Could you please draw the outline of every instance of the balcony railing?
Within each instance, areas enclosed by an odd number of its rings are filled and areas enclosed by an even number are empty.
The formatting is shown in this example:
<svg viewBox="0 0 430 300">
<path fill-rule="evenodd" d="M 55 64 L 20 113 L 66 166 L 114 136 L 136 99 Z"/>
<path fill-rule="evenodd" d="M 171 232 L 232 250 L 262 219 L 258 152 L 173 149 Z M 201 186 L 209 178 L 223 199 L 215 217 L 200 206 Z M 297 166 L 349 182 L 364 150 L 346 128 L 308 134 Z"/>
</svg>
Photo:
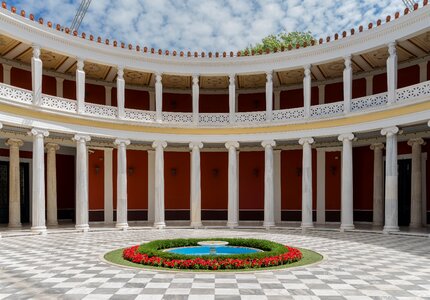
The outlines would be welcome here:
<svg viewBox="0 0 430 300">
<path fill-rule="evenodd" d="M 200 113 L 197 125 L 194 122 L 192 113 L 167 112 L 162 112 L 162 124 L 184 126 L 208 126 L 225 127 L 238 125 L 239 126 L 266 125 L 270 123 L 289 123 L 306 120 L 304 107 L 272 111 L 272 120 L 267 120 L 267 115 L 265 111 L 234 113 L 233 125 L 231 122 L 229 113 Z M 351 113 L 362 112 L 382 109 L 388 105 L 388 94 L 387 92 L 354 99 L 351 102 Z M 413 100 L 423 100 L 430 95 L 430 81 L 426 81 L 421 83 L 396 90 L 396 99 L 394 103 L 402 103 Z M 0 84 L 0 99 L 5 101 L 12 102 L 23 105 L 33 105 L 33 95 L 32 91 L 4 84 Z M 40 108 L 78 115 L 77 109 L 77 101 L 43 94 Z M 344 112 L 344 101 L 311 106 L 309 119 L 316 120 L 349 115 Z M 116 107 L 89 103 L 85 103 L 85 111 L 79 115 L 113 120 L 118 118 L 118 111 Z M 132 109 L 125 109 L 125 115 L 122 120 L 138 123 L 156 123 L 156 113 L 153 111 L 148 111 Z"/>
</svg>

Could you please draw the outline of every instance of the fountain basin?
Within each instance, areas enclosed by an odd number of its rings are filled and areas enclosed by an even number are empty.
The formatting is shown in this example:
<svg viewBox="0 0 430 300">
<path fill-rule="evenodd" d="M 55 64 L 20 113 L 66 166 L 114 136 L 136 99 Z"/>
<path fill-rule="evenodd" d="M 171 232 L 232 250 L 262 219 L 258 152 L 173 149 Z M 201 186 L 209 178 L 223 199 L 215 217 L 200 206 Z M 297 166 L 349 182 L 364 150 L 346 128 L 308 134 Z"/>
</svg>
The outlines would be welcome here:
<svg viewBox="0 0 430 300">
<path fill-rule="evenodd" d="M 202 256 L 207 255 L 232 255 L 249 254 L 253 253 L 262 252 L 263 250 L 247 247 L 220 245 L 214 246 L 192 246 L 186 247 L 170 248 L 163 251 L 167 252 L 184 255 Z"/>
</svg>

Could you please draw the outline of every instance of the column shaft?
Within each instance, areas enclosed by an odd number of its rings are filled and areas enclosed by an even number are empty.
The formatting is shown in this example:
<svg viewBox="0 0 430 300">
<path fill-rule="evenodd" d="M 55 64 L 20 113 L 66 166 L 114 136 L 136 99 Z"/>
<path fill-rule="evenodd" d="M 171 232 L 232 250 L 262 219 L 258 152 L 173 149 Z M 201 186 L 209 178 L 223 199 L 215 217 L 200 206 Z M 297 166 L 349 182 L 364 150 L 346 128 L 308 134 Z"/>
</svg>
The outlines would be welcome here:
<svg viewBox="0 0 430 300">
<path fill-rule="evenodd" d="M 164 141 L 155 141 L 153 144 L 153 148 L 155 148 L 155 188 L 154 223 L 154 227 L 161 229 L 165 227 L 164 208 L 164 149 L 168 144 Z"/>
<path fill-rule="evenodd" d="M 162 79 L 162 75 L 160 74 L 156 74 L 155 92 L 156 112 L 156 121 L 158 122 L 162 122 L 162 108 L 163 94 Z"/>
<path fill-rule="evenodd" d="M 239 148 L 239 143 L 235 142 L 227 142 L 225 145 L 228 150 L 228 216 L 227 227 L 233 227 L 238 226 L 239 218 L 239 199 L 238 195 L 239 189 L 238 185 L 239 173 L 237 158 L 238 158 L 237 151 L 238 146 Z"/>
<path fill-rule="evenodd" d="M 201 177 L 200 154 L 200 150 L 203 146 L 203 144 L 198 142 L 196 143 L 190 143 L 191 153 L 191 201 L 190 205 L 191 209 L 191 227 L 202 227 L 201 216 Z"/>
<path fill-rule="evenodd" d="M 75 229 L 83 231 L 88 231 L 89 227 L 88 222 L 89 209 L 88 202 L 88 153 L 87 149 L 86 142 L 90 141 L 90 137 L 83 135 L 75 135 L 74 139 L 77 145 L 76 160 L 76 222 Z"/>
<path fill-rule="evenodd" d="M 370 76 L 365 77 L 366 83 L 366 96 L 369 96 L 373 94 L 373 75 L 368 75 Z"/>
<path fill-rule="evenodd" d="M 110 106 L 112 105 L 112 86 L 105 86 L 105 105 Z"/>
<path fill-rule="evenodd" d="M 264 193 L 264 219 L 263 226 L 267 227 L 275 225 L 274 218 L 274 185 L 273 181 L 274 173 L 273 150 L 273 147 L 277 144 L 272 140 L 268 141 L 263 141 L 262 144 L 265 150 L 265 170 Z"/>
<path fill-rule="evenodd" d="M 56 95 L 57 97 L 61 97 L 61 98 L 63 97 L 64 83 L 64 78 L 56 77 Z"/>
<path fill-rule="evenodd" d="M 420 138 L 408 140 L 408 144 L 412 147 L 412 160 L 411 183 L 411 214 L 410 227 L 414 228 L 418 228 L 422 226 L 422 188 L 421 155 L 421 145 L 424 144 L 424 139 Z"/>
<path fill-rule="evenodd" d="M 397 78 L 397 61 L 396 46 L 396 42 L 392 42 L 388 44 L 388 48 L 389 56 L 387 60 L 387 75 L 388 97 L 388 103 L 390 104 L 395 102 L 396 100 Z"/>
<path fill-rule="evenodd" d="M 280 110 L 280 101 L 281 91 L 278 90 L 274 92 L 274 110 Z"/>
<path fill-rule="evenodd" d="M 11 72 L 12 66 L 8 65 L 3 63 L 2 65 L 3 69 L 3 83 L 6 84 L 10 85 L 11 83 Z"/>
<path fill-rule="evenodd" d="M 305 118 L 309 118 L 310 116 L 311 96 L 311 72 L 310 70 L 311 66 L 307 64 L 304 69 L 303 89 L 304 95 L 304 112 Z"/>
<path fill-rule="evenodd" d="M 274 172 L 274 176 L 273 180 L 274 184 L 274 218 L 275 224 L 280 223 L 281 223 L 282 219 L 282 215 L 281 194 L 281 150 L 274 150 L 274 166 L 273 168 Z"/>
<path fill-rule="evenodd" d="M 58 144 L 49 143 L 46 145 L 47 153 L 47 225 L 58 225 L 57 214 L 57 188 L 56 165 L 56 152 L 59 148 Z"/>
<path fill-rule="evenodd" d="M 104 209 L 104 224 L 113 224 L 113 148 L 105 148 L 104 151 Z"/>
<path fill-rule="evenodd" d="M 40 58 L 40 47 L 36 45 L 33 45 L 33 55 L 31 61 L 32 80 L 33 102 L 34 105 L 39 106 L 42 104 L 42 97 L 41 99 L 42 91 L 42 62 Z"/>
<path fill-rule="evenodd" d="M 313 138 L 303 138 L 298 141 L 303 147 L 303 156 L 302 179 L 302 222 L 301 227 L 304 229 L 313 227 L 312 196 L 312 150 L 311 145 L 314 141 Z"/>
<path fill-rule="evenodd" d="M 23 141 L 18 139 L 11 139 L 13 138 L 7 140 L 6 145 L 9 145 L 9 209 L 9 222 L 8 227 L 14 228 L 17 227 L 21 227 L 21 208 L 20 181 L 20 168 L 19 147 L 23 146 Z"/>
<path fill-rule="evenodd" d="M 193 77 L 192 82 L 193 80 L 192 89 L 192 104 L 193 120 L 194 124 L 198 124 L 199 120 L 199 76 L 197 75 L 193 75 Z"/>
<path fill-rule="evenodd" d="M 326 176 L 325 178 L 326 164 L 326 152 L 321 148 L 317 150 L 317 204 L 317 224 L 325 224 L 325 182 Z"/>
<path fill-rule="evenodd" d="M 348 56 L 344 58 L 344 60 L 345 68 L 343 72 L 343 82 L 344 102 L 344 112 L 348 114 L 351 110 L 352 90 L 352 69 L 351 64 L 352 64 L 351 60 L 351 56 Z"/>
<path fill-rule="evenodd" d="M 123 119 L 125 116 L 125 81 L 123 75 L 124 75 L 124 71 L 122 67 L 118 67 L 117 78 L 117 98 L 118 118 Z"/>
<path fill-rule="evenodd" d="M 266 121 L 270 121 L 272 120 L 273 102 L 273 84 L 272 71 L 268 72 L 266 72 L 266 116 Z"/>
<path fill-rule="evenodd" d="M 155 195 L 155 151 L 151 150 L 148 150 L 148 222 L 150 223 L 154 223 L 154 209 L 155 201 L 154 203 Z"/>
<path fill-rule="evenodd" d="M 48 131 L 34 128 L 30 132 L 33 137 L 33 149 L 32 158 L 33 162 L 32 169 L 32 225 L 31 230 L 34 232 L 42 233 L 46 231 L 45 220 L 45 188 L 44 155 L 44 137 L 48 136 Z"/>
<path fill-rule="evenodd" d="M 382 143 L 374 144 L 370 147 L 374 152 L 374 158 L 373 181 L 373 226 L 383 226 L 384 210 L 384 191 L 383 186 L 384 188 L 383 167 L 383 150 L 384 146 Z"/>
<path fill-rule="evenodd" d="M 84 113 L 85 111 L 85 73 L 83 69 L 84 67 L 84 62 L 82 59 L 78 59 L 77 63 L 76 76 L 76 92 L 77 108 L 77 112 L 80 113 Z"/>
<path fill-rule="evenodd" d="M 118 146 L 117 153 L 117 215 L 116 228 L 126 229 L 128 227 L 127 216 L 127 169 L 126 150 L 126 146 L 130 144 L 129 140 L 116 139 L 114 143 Z"/>
<path fill-rule="evenodd" d="M 236 93 L 235 78 L 235 74 L 230 74 L 229 77 L 229 111 L 230 123 L 234 123 L 235 121 L 236 101 Z"/>
<path fill-rule="evenodd" d="M 343 142 L 342 159 L 342 169 L 341 192 L 341 230 L 350 230 L 354 229 L 353 220 L 353 167 L 352 146 L 352 142 L 354 135 L 350 133 L 348 134 L 343 134 L 338 137 L 339 140 Z"/>
</svg>

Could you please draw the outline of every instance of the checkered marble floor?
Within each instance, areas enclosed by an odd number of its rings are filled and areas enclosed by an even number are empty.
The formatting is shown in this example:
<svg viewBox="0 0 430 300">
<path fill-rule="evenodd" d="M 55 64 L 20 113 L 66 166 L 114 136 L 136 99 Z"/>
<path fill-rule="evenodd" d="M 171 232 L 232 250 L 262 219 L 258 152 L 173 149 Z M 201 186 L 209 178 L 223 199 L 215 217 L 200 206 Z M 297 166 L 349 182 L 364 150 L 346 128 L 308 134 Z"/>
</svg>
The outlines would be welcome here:
<svg viewBox="0 0 430 300">
<path fill-rule="evenodd" d="M 81 233 L 74 232 L 31 236 L 5 237 L 0 240 L 0 299 L 226 299 L 403 299 L 430 299 L 430 238 L 354 232 L 344 233 L 328 231 L 312 231 L 305 234 L 298 230 L 223 230 L 207 229 L 203 230 L 183 229 L 148 230 L 100 231 Z M 138 270 L 116 267 L 100 261 L 100 257 L 107 251 L 155 239 L 185 237 L 249 237 L 264 238 L 291 245 L 311 249 L 321 253 L 326 257 L 324 261 L 315 265 L 284 270 L 237 273 L 193 273 Z"/>
</svg>

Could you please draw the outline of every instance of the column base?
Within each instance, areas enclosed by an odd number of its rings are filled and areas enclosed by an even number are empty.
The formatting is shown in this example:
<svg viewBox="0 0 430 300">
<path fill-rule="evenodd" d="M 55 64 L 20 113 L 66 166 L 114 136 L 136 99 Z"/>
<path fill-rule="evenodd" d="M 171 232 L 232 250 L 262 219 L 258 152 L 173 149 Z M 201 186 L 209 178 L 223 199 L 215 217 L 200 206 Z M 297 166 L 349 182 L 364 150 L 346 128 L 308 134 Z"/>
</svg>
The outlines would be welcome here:
<svg viewBox="0 0 430 300">
<path fill-rule="evenodd" d="M 421 228 L 422 226 L 421 222 L 419 223 L 410 223 L 409 226 L 411 228 Z"/>
<path fill-rule="evenodd" d="M 86 232 L 90 231 L 89 230 L 89 225 L 87 224 L 82 224 L 80 225 L 75 225 L 75 229 L 79 231 Z"/>
<path fill-rule="evenodd" d="M 354 230 L 355 228 L 356 227 L 352 224 L 341 224 L 340 229 L 341 233 L 342 232 L 346 230 Z"/>
<path fill-rule="evenodd" d="M 304 229 L 314 228 L 314 224 L 312 223 L 301 223 L 301 228 Z"/>
<path fill-rule="evenodd" d="M 373 221 L 372 226 L 383 226 L 383 223 L 381 222 L 374 222 Z"/>
<path fill-rule="evenodd" d="M 194 228 L 199 228 L 203 227 L 203 226 L 202 222 L 192 222 L 191 221 L 190 226 Z"/>
<path fill-rule="evenodd" d="M 154 228 L 159 229 L 164 229 L 166 226 L 165 222 L 157 222 L 153 224 Z"/>
<path fill-rule="evenodd" d="M 20 223 L 16 223 L 18 224 L 8 224 L 8 228 L 14 229 L 15 228 L 21 228 L 22 226 L 22 224 Z"/>
<path fill-rule="evenodd" d="M 227 222 L 226 226 L 232 229 L 239 226 L 238 222 Z"/>
<path fill-rule="evenodd" d="M 128 223 L 117 223 L 116 222 L 115 227 L 122 230 L 127 230 L 128 226 L 129 228 Z"/>
<path fill-rule="evenodd" d="M 400 231 L 398 226 L 384 226 L 383 231 L 383 233 L 395 232 L 399 232 Z"/>
<path fill-rule="evenodd" d="M 54 222 L 47 222 L 47 225 L 50 226 L 58 226 L 58 222 L 56 221 L 52 221 Z"/>
<path fill-rule="evenodd" d="M 275 225 L 275 223 L 273 222 L 263 222 L 263 227 L 268 228 L 276 226 Z"/>
<path fill-rule="evenodd" d="M 46 234 L 47 229 L 46 226 L 34 226 L 30 228 L 33 233 L 40 234 Z"/>
</svg>

